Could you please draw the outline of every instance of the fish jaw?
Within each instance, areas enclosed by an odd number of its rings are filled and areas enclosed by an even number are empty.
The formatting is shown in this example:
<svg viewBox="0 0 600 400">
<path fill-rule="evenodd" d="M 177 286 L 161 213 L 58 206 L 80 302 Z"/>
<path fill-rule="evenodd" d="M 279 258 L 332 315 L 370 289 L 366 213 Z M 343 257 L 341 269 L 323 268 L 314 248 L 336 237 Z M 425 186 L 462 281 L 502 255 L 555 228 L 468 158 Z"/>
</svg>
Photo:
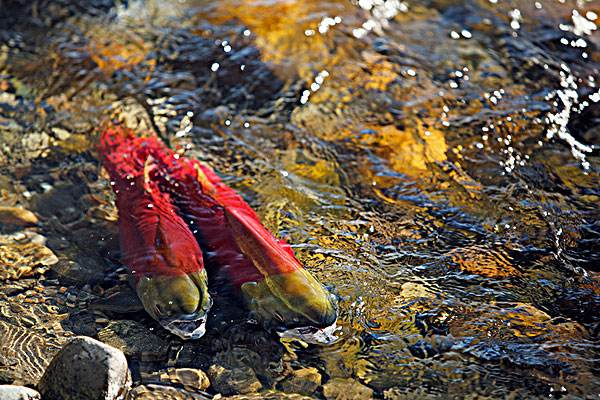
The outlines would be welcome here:
<svg viewBox="0 0 600 400">
<path fill-rule="evenodd" d="M 292 272 L 264 277 L 262 281 L 252 282 L 247 282 L 241 285 L 241 290 L 246 304 L 252 313 L 268 328 L 272 328 L 276 330 L 282 330 L 304 327 L 325 328 L 335 324 L 337 317 L 337 303 L 334 296 L 330 293 L 305 269 L 299 269 Z"/>
<path fill-rule="evenodd" d="M 139 278 L 136 285 L 136 291 L 147 313 L 166 329 L 183 339 L 198 339 L 204 335 L 208 312 L 213 304 L 208 290 L 206 270 L 202 270 L 189 274 L 167 275 L 146 275 Z"/>
</svg>

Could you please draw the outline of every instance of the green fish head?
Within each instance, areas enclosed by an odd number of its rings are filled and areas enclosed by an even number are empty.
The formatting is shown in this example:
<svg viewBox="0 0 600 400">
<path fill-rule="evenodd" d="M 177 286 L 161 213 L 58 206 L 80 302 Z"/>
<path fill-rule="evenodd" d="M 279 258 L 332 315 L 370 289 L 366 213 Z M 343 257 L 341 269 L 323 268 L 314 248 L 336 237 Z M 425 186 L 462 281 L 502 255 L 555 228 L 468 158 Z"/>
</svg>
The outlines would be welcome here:
<svg viewBox="0 0 600 400">
<path fill-rule="evenodd" d="M 212 303 L 208 290 L 206 270 L 203 270 L 189 274 L 171 275 L 144 275 L 138 281 L 136 287 L 137 294 L 149 315 L 157 321 L 165 328 L 183 339 L 196 339 L 204 335 L 207 315 Z"/>
<path fill-rule="evenodd" d="M 301 327 L 326 328 L 334 324 L 337 318 L 337 304 L 334 296 L 330 293 L 305 269 L 299 269 L 292 272 L 268 276 L 259 282 L 246 282 L 241 287 L 244 298 L 252 314 L 267 327 L 277 329 L 291 329 Z"/>
</svg>

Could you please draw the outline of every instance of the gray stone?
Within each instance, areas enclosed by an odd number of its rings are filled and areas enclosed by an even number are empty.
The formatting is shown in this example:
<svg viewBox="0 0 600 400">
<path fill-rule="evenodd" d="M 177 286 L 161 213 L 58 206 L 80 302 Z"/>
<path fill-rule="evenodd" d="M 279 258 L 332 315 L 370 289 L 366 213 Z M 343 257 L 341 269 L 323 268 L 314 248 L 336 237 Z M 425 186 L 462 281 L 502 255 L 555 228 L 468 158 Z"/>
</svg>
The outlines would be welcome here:
<svg viewBox="0 0 600 400">
<path fill-rule="evenodd" d="M 5 400 L 38 400 L 42 398 L 39 393 L 33 389 L 22 386 L 6 385 L 0 385 L 0 399 Z"/>
<path fill-rule="evenodd" d="M 39 383 L 38 387 L 45 400 L 113 400 L 124 398 L 127 390 L 131 384 L 131 380 L 125 356 L 121 351 L 91 338 L 82 336 L 75 338 L 62 348 L 60 352 L 55 356 Z"/>
<path fill-rule="evenodd" d="M 208 371 L 209 378 L 214 390 L 225 395 L 243 394 L 256 392 L 262 388 L 262 385 L 256 376 L 254 370 L 249 367 L 242 366 L 235 368 L 226 368 L 220 365 L 212 365 Z"/>
<path fill-rule="evenodd" d="M 295 370 L 285 379 L 279 384 L 281 390 L 290 393 L 298 393 L 308 395 L 313 394 L 321 384 L 321 376 L 317 369 L 312 367 L 310 368 L 304 368 Z"/>
<path fill-rule="evenodd" d="M 369 399 L 373 397 L 373 390 L 351 378 L 333 378 L 328 383 L 323 386 L 323 391 L 327 400 L 342 400 L 365 399 Z"/>
</svg>

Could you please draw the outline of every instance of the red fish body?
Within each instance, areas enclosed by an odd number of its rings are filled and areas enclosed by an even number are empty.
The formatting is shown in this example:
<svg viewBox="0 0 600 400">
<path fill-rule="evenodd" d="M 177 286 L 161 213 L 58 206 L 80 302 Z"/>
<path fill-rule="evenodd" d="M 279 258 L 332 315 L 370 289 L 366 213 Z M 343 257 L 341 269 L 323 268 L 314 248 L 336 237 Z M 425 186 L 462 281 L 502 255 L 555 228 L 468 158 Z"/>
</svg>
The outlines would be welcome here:
<svg viewBox="0 0 600 400">
<path fill-rule="evenodd" d="M 172 331 L 183 337 L 188 337 L 186 331 L 192 331 L 190 338 L 203 334 L 203 323 L 210 304 L 202 255 L 199 245 L 186 224 L 176 212 L 167 193 L 161 192 L 156 176 L 157 170 L 144 144 L 146 139 L 135 137 L 131 131 L 117 127 L 103 131 L 98 149 L 104 167 L 108 171 L 115 194 L 119 217 L 120 243 L 123 263 L 128 266 L 134 278 L 137 292 L 147 312 Z M 194 322 L 200 321 L 201 330 L 194 329 Z"/>
<path fill-rule="evenodd" d="M 169 193 L 180 214 L 186 221 L 200 242 L 210 264 L 218 266 L 219 274 L 224 274 L 233 285 L 241 289 L 250 308 L 267 324 L 288 327 L 306 326 L 325 327 L 335 323 L 337 313 L 332 297 L 302 266 L 287 243 L 277 239 L 260 223 L 260 219 L 238 193 L 224 184 L 212 170 L 198 161 L 182 157 L 168 149 L 156 138 L 145 139 L 145 147 L 163 173 L 158 174 L 162 190 Z"/>
</svg>

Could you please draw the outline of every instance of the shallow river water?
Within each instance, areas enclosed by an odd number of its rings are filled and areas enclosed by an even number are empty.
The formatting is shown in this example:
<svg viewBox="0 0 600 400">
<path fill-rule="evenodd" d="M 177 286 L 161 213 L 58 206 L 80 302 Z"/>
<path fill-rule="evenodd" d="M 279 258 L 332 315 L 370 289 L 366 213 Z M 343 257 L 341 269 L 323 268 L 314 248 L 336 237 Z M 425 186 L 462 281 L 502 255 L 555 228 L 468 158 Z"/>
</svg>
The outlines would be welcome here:
<svg viewBox="0 0 600 400">
<path fill-rule="evenodd" d="M 351 398 L 423 399 L 434 398 L 594 398 L 600 395 L 600 82 L 600 3 L 595 1 L 519 0 L 347 0 L 91 1 L 0 0 L 0 207 L 22 206 L 36 215 L 15 215 L 0 210 L 0 383 L 35 384 L 55 350 L 72 335 L 90 335 L 125 350 L 140 394 L 165 385 L 180 388 L 181 398 L 211 398 L 216 389 L 195 390 L 171 375 L 174 367 L 206 368 L 218 362 L 252 367 L 264 395 L 284 397 L 297 390 L 283 380 L 292 370 L 314 366 L 322 379 L 312 396 L 330 396 L 337 384 Z M 238 304 L 217 288 L 206 337 L 185 343 L 162 329 L 118 290 L 127 288 L 125 272 L 119 261 L 114 196 L 94 150 L 100 128 L 114 119 L 140 131 L 153 131 L 188 155 L 206 161 L 255 208 L 269 229 L 292 244 L 298 258 L 339 298 L 338 340 L 326 346 L 279 338 L 252 324 Z M 39 220 L 28 228 L 27 218 Z M 114 293 L 113 302 L 101 302 Z"/>
</svg>

